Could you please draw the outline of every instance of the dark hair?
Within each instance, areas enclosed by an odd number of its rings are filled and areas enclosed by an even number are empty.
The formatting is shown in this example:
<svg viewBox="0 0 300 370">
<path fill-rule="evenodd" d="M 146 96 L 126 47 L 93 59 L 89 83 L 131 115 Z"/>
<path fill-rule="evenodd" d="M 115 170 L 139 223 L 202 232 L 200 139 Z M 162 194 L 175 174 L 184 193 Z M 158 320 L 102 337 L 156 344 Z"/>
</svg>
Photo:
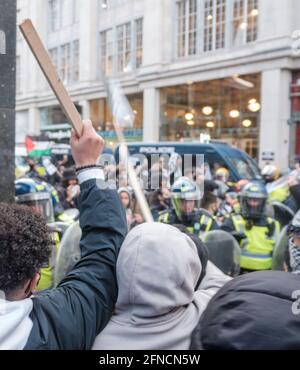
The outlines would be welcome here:
<svg viewBox="0 0 300 370">
<path fill-rule="evenodd" d="M 159 197 L 164 195 L 163 194 L 161 187 L 160 189 L 158 189 L 152 192 L 149 197 L 149 202 L 151 207 L 157 206 L 161 204 L 160 203 Z"/>
<path fill-rule="evenodd" d="M 208 192 L 207 191 L 202 199 L 201 203 L 201 207 L 205 209 L 208 209 L 211 204 L 216 203 L 218 199 L 216 195 L 212 193 Z"/>
<path fill-rule="evenodd" d="M 43 218 L 28 207 L 17 205 L 11 205 L 0 203 L 0 212 L 1 216 L 0 223 L 0 290 L 2 290 L 7 294 L 12 293 L 29 279 L 45 265 L 48 264 L 52 247 L 54 243 L 46 223 Z"/>
</svg>

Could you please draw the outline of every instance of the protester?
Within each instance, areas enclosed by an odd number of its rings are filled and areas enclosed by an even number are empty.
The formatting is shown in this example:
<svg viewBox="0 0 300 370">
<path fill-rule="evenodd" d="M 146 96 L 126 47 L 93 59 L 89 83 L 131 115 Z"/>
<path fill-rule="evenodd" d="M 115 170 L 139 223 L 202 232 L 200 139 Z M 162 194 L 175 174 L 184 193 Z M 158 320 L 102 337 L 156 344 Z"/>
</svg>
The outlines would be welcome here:
<svg viewBox="0 0 300 370">
<path fill-rule="evenodd" d="M 130 226 L 133 220 L 133 215 L 131 206 L 132 206 L 131 202 L 132 203 L 130 191 L 126 188 L 119 188 L 118 191 L 119 196 L 122 203 L 124 207 L 126 213 L 127 225 Z"/>
<path fill-rule="evenodd" d="M 90 121 L 84 121 L 83 136 L 78 138 L 73 131 L 71 141 L 73 155 L 78 171 L 78 179 L 81 187 L 80 206 L 80 222 L 82 230 L 81 249 L 81 259 L 56 289 L 37 294 L 35 292 L 40 276 L 40 269 L 48 262 L 52 241 L 44 220 L 40 216 L 29 209 L 18 206 L 1 205 L 0 234 L 0 288 L 6 296 L 6 300 L 1 299 L 0 322 L 0 349 L 90 349 L 96 336 L 105 326 L 111 316 L 117 296 L 117 290 L 115 268 L 118 252 L 127 231 L 125 214 L 117 192 L 106 188 L 101 170 L 95 165 L 99 155 L 103 149 L 103 141 L 96 133 Z"/>
<path fill-rule="evenodd" d="M 65 190 L 65 193 L 64 193 L 62 205 L 63 205 L 64 209 L 74 208 L 78 208 L 78 203 L 80 192 L 80 188 L 78 185 L 78 181 L 76 177 L 75 169 L 72 167 L 69 168 L 64 170 L 63 175 L 63 186 Z"/>
<path fill-rule="evenodd" d="M 300 278 L 296 275 L 277 271 L 264 271 L 241 276 L 233 280 L 220 289 L 210 302 L 192 336 L 192 343 L 190 349 L 197 350 L 300 350 L 300 313 L 298 300 L 300 296 L 299 291 Z"/>
<path fill-rule="evenodd" d="M 117 264 L 117 277 L 119 290 L 118 297 L 114 313 L 109 323 L 96 339 L 92 349 L 103 350 L 186 350 L 190 347 L 191 334 L 207 304 L 211 298 L 230 278 L 224 275 L 212 263 L 208 262 L 205 276 L 197 290 L 195 290 L 202 268 L 195 244 L 191 238 L 170 225 L 154 223 L 139 225 L 129 233 L 122 246 Z"/>
<path fill-rule="evenodd" d="M 152 215 L 155 221 L 156 220 L 157 220 L 159 216 L 159 212 L 161 212 L 169 209 L 170 205 L 170 192 L 168 188 L 161 188 L 163 189 L 159 189 L 152 193 L 151 197 L 149 202 Z"/>
<path fill-rule="evenodd" d="M 289 268 L 292 273 L 300 275 L 300 212 L 299 210 L 289 225 L 287 230 L 288 240 L 288 264 L 287 264 Z"/>
</svg>

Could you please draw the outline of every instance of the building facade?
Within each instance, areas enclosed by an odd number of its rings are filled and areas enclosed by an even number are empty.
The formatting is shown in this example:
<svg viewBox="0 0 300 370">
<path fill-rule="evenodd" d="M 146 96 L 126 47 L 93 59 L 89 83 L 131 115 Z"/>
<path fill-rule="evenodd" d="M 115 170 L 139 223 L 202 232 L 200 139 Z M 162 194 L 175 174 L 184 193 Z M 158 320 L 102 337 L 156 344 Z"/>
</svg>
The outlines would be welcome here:
<svg viewBox="0 0 300 370">
<path fill-rule="evenodd" d="M 108 146 L 113 147 L 116 141 L 103 77 L 117 78 L 127 97 L 135 117 L 134 123 L 125 128 L 125 134 L 128 140 L 156 141 L 161 140 L 200 140 L 200 134 L 207 133 L 214 139 L 225 141 L 246 151 L 262 164 L 266 161 L 272 161 L 282 169 L 286 169 L 291 159 L 300 154 L 300 28 L 300 2 L 295 0 L 195 0 L 42 0 L 36 1 L 18 0 L 18 19 L 31 18 L 45 43 L 62 79 L 83 117 L 90 117 L 96 129 L 105 137 Z M 44 133 L 55 140 L 67 140 L 71 129 L 22 37 L 19 33 L 17 39 L 17 142 L 23 142 L 26 134 Z"/>
</svg>

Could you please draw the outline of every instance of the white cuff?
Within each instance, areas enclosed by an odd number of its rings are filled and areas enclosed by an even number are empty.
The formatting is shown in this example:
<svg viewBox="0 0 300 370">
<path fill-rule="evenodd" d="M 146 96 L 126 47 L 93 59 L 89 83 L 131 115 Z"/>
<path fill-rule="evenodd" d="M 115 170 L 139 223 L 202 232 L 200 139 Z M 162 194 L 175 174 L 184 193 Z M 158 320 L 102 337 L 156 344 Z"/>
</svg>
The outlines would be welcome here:
<svg viewBox="0 0 300 370">
<path fill-rule="evenodd" d="M 80 171 L 77 175 L 77 177 L 80 185 L 87 181 L 93 179 L 99 179 L 104 181 L 105 179 L 104 173 L 102 169 L 98 168 L 90 168 L 92 169 L 88 169 Z"/>
</svg>

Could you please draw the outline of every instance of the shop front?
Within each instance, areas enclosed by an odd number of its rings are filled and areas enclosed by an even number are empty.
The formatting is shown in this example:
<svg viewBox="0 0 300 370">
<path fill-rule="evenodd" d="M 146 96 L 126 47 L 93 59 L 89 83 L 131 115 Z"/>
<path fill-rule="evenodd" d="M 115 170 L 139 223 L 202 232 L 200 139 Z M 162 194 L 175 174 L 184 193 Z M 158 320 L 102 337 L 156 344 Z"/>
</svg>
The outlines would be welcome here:
<svg viewBox="0 0 300 370">
<path fill-rule="evenodd" d="M 68 122 L 68 120 L 60 106 L 52 106 L 48 107 L 40 108 L 40 120 L 41 126 L 40 124 L 41 133 L 45 135 L 52 141 L 56 143 L 69 143 L 71 135 L 71 126 Z M 80 105 L 76 104 L 75 105 L 78 111 L 81 115 L 82 108 Z"/>
<path fill-rule="evenodd" d="M 106 98 L 102 98 L 98 99 L 89 101 L 90 115 L 93 125 L 97 132 L 99 132 L 106 142 L 107 146 L 113 149 L 116 145 L 118 140 L 114 129 L 112 116 L 108 101 Z M 127 98 L 134 115 L 134 119 L 133 126 L 129 125 L 125 127 L 127 125 L 122 125 L 123 130 L 126 141 L 143 141 L 143 93 L 138 93 L 136 94 L 128 95 Z"/>
<path fill-rule="evenodd" d="M 212 139 L 222 141 L 234 146 L 245 151 L 254 158 L 258 158 L 260 122 L 261 100 L 261 74 L 253 74 L 249 75 L 236 76 L 208 81 L 196 82 L 190 82 L 184 85 L 173 86 L 160 89 L 160 113 L 161 117 L 160 138 L 161 141 L 199 141 L 203 135 L 208 136 Z"/>
</svg>

